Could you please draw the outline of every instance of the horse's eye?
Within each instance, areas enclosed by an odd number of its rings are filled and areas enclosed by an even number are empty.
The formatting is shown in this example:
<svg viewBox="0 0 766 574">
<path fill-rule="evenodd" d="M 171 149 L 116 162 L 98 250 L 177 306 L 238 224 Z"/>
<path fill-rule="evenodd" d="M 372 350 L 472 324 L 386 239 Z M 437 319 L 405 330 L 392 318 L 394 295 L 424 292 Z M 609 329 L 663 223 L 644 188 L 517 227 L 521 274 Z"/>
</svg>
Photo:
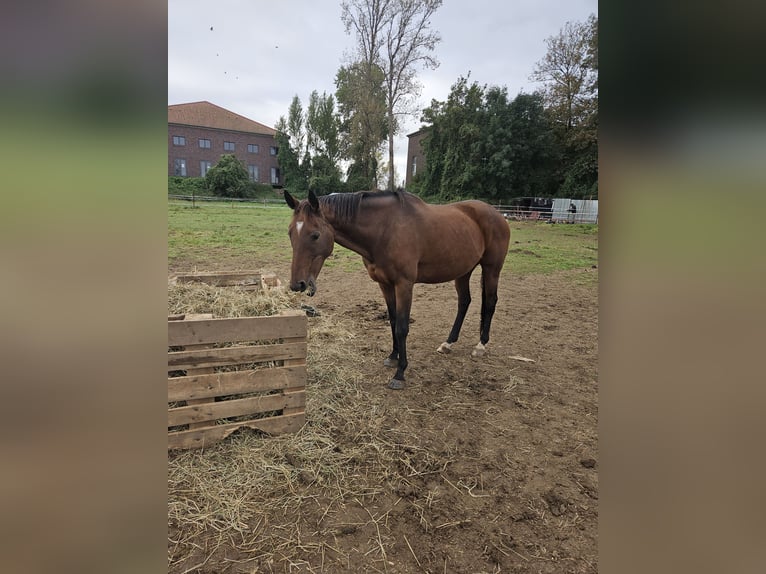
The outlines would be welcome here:
<svg viewBox="0 0 766 574">
<path fill-rule="evenodd" d="M 317 241 L 320 235 L 321 234 L 317 231 L 313 231 L 310 236 L 313 241 Z"/>
</svg>

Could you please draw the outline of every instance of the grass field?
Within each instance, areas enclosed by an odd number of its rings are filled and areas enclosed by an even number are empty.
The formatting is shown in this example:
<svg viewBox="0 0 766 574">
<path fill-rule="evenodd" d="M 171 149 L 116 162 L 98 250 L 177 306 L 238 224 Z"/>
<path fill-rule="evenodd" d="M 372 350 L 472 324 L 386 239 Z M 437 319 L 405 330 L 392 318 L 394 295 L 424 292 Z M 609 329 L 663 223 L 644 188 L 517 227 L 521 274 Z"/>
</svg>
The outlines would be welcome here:
<svg viewBox="0 0 766 574">
<path fill-rule="evenodd" d="M 168 207 L 168 262 L 171 267 L 181 264 L 205 269 L 214 267 L 217 262 L 229 260 L 246 260 L 290 263 L 291 253 L 287 229 L 292 214 L 287 206 L 244 204 L 206 203 L 194 208 L 186 202 L 170 201 Z M 589 268 L 598 262 L 598 226 L 583 224 L 568 225 L 510 221 L 511 242 L 506 260 L 506 269 L 516 275 L 542 274 L 577 268 Z M 336 244 L 332 257 L 325 262 L 328 267 L 339 266 L 352 271 L 363 268 L 360 256 Z"/>
</svg>

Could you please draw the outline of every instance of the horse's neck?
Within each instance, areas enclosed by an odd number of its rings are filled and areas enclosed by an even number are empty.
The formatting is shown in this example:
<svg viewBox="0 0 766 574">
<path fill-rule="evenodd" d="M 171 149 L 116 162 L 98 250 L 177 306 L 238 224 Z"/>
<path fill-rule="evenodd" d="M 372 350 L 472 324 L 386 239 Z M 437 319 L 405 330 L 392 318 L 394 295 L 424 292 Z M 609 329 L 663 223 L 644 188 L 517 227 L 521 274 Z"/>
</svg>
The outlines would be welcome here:
<svg viewBox="0 0 766 574">
<path fill-rule="evenodd" d="M 373 239 L 370 226 L 365 225 L 356 218 L 350 221 L 342 220 L 336 216 L 332 210 L 328 210 L 325 214 L 325 218 L 334 230 L 336 243 L 356 253 L 369 260 L 373 260 L 372 251 Z"/>
</svg>

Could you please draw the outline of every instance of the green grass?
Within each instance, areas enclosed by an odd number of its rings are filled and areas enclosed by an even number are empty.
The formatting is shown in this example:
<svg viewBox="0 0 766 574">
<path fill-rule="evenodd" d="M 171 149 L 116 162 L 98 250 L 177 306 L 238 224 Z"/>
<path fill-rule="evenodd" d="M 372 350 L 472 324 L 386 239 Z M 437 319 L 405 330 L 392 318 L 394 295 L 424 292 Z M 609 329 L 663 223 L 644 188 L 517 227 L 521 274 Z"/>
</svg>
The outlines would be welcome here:
<svg viewBox="0 0 766 574">
<path fill-rule="evenodd" d="M 579 268 L 589 268 L 598 263 L 598 226 L 585 224 L 548 224 L 537 222 L 510 222 L 511 232 L 511 241 L 506 259 L 506 265 L 512 273 L 517 275 L 540 274 Z"/>
<path fill-rule="evenodd" d="M 242 261 L 238 268 L 247 267 L 247 261 L 252 261 L 254 266 L 277 263 L 290 264 L 291 252 L 287 229 L 292 214 L 287 206 L 274 205 L 264 206 L 251 204 L 201 203 L 194 209 L 189 203 L 171 201 L 168 205 L 168 264 L 196 265 L 199 269 L 214 268 L 220 261 Z M 598 226 L 592 225 L 547 224 L 536 222 L 517 222 L 511 221 L 511 241 L 506 261 L 506 270 L 515 275 L 543 274 L 578 268 L 589 268 L 598 263 Z M 350 271 L 363 270 L 361 258 L 355 253 L 336 245 L 333 254 L 324 264 L 328 267 L 337 267 Z"/>
</svg>

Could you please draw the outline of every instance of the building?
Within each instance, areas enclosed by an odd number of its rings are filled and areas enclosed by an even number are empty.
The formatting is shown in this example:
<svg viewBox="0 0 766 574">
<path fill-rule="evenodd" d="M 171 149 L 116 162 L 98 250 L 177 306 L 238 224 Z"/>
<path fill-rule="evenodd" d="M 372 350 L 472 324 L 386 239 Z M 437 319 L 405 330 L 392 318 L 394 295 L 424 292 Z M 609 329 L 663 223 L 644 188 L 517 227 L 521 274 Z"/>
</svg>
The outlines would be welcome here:
<svg viewBox="0 0 766 574">
<path fill-rule="evenodd" d="M 407 166 L 407 171 L 405 181 L 405 187 L 408 188 L 416 175 L 425 172 L 425 156 L 423 151 L 421 142 L 428 133 L 428 127 L 424 127 L 417 131 L 407 135 L 408 139 Z"/>
<path fill-rule="evenodd" d="M 244 162 L 252 181 L 278 186 L 282 184 L 277 155 L 276 130 L 206 101 L 168 105 L 168 176 L 204 177 L 208 169 L 217 163 L 223 154 L 232 154 Z"/>
</svg>

